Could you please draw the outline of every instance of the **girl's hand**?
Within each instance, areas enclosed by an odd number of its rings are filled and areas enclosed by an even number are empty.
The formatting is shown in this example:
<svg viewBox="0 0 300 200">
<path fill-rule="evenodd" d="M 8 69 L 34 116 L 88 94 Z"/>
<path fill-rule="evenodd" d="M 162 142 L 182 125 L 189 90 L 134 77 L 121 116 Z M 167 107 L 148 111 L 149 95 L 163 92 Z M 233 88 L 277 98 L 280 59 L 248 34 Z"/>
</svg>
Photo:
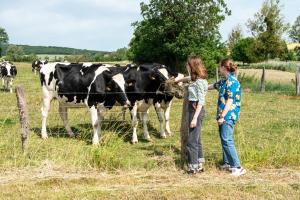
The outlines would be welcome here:
<svg viewBox="0 0 300 200">
<path fill-rule="evenodd" d="M 219 118 L 217 122 L 218 122 L 218 125 L 222 125 L 224 122 L 225 121 L 223 117 L 221 118 Z"/>
<path fill-rule="evenodd" d="M 195 128 L 196 126 L 197 120 L 195 119 L 193 119 L 190 124 L 190 128 Z"/>
</svg>

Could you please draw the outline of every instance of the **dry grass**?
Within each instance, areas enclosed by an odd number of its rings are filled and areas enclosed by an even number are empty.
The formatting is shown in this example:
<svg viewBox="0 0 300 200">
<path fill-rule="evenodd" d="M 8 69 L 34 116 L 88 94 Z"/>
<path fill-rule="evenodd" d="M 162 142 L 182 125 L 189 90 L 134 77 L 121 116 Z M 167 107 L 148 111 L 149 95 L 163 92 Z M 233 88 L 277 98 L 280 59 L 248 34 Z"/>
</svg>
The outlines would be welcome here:
<svg viewBox="0 0 300 200">
<path fill-rule="evenodd" d="M 292 83 L 292 80 L 295 80 L 295 73 L 279 71 L 277 70 L 266 70 L 266 81 L 267 81 L 275 83 L 288 84 Z M 253 76 L 257 79 L 260 80 L 262 75 L 262 70 L 260 69 L 238 69 L 239 73 L 241 74 L 245 73 L 248 76 Z"/>
<path fill-rule="evenodd" d="M 186 174 L 182 171 L 175 169 L 166 171 L 162 169 L 161 170 L 141 171 L 117 171 L 114 173 L 110 173 L 92 170 L 93 171 L 83 171 L 73 170 L 63 171 L 60 169 L 55 169 L 52 165 L 48 163 L 39 168 L 29 168 L 22 170 L 4 172 L 0 176 L 0 181 L 1 199 L 33 199 L 120 199 L 298 199 L 300 192 L 300 174 L 299 170 L 282 169 L 278 170 L 249 171 L 245 176 L 237 178 L 231 177 L 228 173 L 219 171 L 213 168 L 203 173 L 192 176 Z"/>
</svg>

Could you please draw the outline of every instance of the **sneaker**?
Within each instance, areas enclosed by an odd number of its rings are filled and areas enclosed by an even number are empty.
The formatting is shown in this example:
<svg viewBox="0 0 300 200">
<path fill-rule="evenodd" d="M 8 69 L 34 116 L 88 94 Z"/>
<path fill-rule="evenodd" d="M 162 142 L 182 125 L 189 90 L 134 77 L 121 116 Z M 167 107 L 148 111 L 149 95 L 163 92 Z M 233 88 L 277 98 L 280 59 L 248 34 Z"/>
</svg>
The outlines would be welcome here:
<svg viewBox="0 0 300 200">
<path fill-rule="evenodd" d="M 219 166 L 219 168 L 220 170 L 229 171 L 231 172 L 232 171 L 232 167 L 228 164 L 226 163 L 224 164 Z"/>
<path fill-rule="evenodd" d="M 231 175 L 237 177 L 242 175 L 246 173 L 246 170 L 242 167 L 238 168 L 232 168 L 232 171 Z"/>
<path fill-rule="evenodd" d="M 195 169 L 188 169 L 187 172 L 188 174 L 192 175 L 197 173 L 197 170 Z"/>
<path fill-rule="evenodd" d="M 203 172 L 204 172 L 204 168 L 202 163 L 199 163 L 198 168 L 197 166 L 196 172 L 200 173 Z"/>
</svg>

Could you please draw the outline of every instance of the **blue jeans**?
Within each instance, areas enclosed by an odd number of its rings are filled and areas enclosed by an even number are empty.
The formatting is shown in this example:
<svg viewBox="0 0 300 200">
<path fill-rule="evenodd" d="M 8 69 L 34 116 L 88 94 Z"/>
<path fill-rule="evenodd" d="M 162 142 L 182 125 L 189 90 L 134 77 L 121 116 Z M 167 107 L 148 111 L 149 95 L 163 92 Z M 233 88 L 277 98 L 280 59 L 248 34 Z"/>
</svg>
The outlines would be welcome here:
<svg viewBox="0 0 300 200">
<path fill-rule="evenodd" d="M 191 101 L 190 100 L 188 110 L 189 108 L 189 131 L 186 149 L 187 149 L 188 164 L 190 168 L 197 168 L 198 165 L 205 162 L 203 151 L 203 149 L 201 139 L 201 129 L 203 120 L 205 115 L 205 111 L 204 106 L 203 106 L 199 115 L 197 119 L 196 127 L 192 128 L 190 128 L 190 124 L 192 120 L 196 110 L 197 104 L 197 102 L 193 102 Z"/>
<path fill-rule="evenodd" d="M 224 163 L 228 164 L 232 167 L 240 167 L 240 161 L 238 157 L 236 149 L 234 144 L 233 137 L 233 126 L 234 124 L 232 120 L 227 120 L 229 121 L 224 121 L 224 123 L 223 124 L 219 126 L 219 130 L 222 148 L 223 158 Z"/>
</svg>

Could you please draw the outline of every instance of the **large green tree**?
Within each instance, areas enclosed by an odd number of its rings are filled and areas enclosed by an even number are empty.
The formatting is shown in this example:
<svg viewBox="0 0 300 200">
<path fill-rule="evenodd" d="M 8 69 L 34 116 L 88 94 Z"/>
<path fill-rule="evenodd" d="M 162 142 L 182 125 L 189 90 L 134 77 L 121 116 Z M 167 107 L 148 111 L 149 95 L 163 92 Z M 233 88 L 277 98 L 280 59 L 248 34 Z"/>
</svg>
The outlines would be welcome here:
<svg viewBox="0 0 300 200">
<path fill-rule="evenodd" d="M 14 61 L 21 61 L 23 60 L 24 52 L 22 48 L 23 47 L 21 47 L 14 45 L 9 45 L 7 49 L 6 58 L 7 60 Z"/>
<path fill-rule="evenodd" d="M 142 21 L 133 23 L 134 29 L 134 36 L 129 44 L 130 48 L 128 54 L 129 58 L 135 62 L 139 63 L 144 62 L 160 62 L 178 70 L 183 69 L 187 57 L 192 54 L 196 55 L 200 55 L 203 59 L 210 73 L 213 69 L 217 60 L 226 53 L 224 46 L 220 41 L 219 25 L 230 12 L 223 0 L 150 0 L 148 4 L 141 2 L 141 9 Z"/>
<path fill-rule="evenodd" d="M 235 43 L 233 48 L 232 49 L 231 55 L 234 60 L 243 62 L 243 64 L 246 63 L 251 63 L 256 62 L 261 60 L 261 57 L 258 56 L 254 50 L 255 50 L 255 39 L 252 37 L 249 37 L 241 39 Z"/>
<path fill-rule="evenodd" d="M 4 47 L 8 44 L 9 39 L 8 35 L 5 30 L 4 28 L 0 27 L 0 56 L 1 58 Z"/>
<path fill-rule="evenodd" d="M 258 53 L 264 56 L 264 59 L 271 58 L 279 57 L 284 51 L 285 47 L 285 43 L 282 39 L 282 35 L 288 28 L 288 24 L 284 23 L 283 17 L 281 14 L 281 9 L 282 7 L 279 0 L 265 0 L 262 6 L 261 10 L 254 15 L 254 19 L 250 19 L 247 24 L 252 34 L 256 39 L 257 44 L 255 46 Z"/>
<path fill-rule="evenodd" d="M 290 30 L 289 33 L 290 38 L 295 42 L 296 42 L 300 43 L 300 16 L 298 16 L 296 20 Z"/>
</svg>

